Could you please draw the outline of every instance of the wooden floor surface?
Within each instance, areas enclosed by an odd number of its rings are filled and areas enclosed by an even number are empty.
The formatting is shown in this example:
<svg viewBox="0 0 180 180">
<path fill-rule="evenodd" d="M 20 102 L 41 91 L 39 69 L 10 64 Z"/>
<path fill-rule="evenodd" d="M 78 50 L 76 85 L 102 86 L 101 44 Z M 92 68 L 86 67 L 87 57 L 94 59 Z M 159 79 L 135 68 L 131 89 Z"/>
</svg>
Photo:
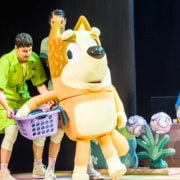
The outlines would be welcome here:
<svg viewBox="0 0 180 180">
<path fill-rule="evenodd" d="M 157 176 L 153 175 L 125 175 L 121 177 L 116 180 L 133 180 L 131 179 L 140 180 L 138 179 L 147 180 L 180 180 L 180 175 L 178 176 L 165 176 L 155 175 Z M 13 176 L 18 180 L 36 180 L 38 179 L 34 179 L 28 175 L 24 174 L 23 176 L 18 175 L 16 176 L 17 175 Z M 61 177 L 57 176 L 56 180 L 71 180 L 71 177 Z M 106 177 L 105 176 L 104 180 L 113 180 L 112 178 Z M 40 178 L 39 180 L 41 180 Z"/>
<path fill-rule="evenodd" d="M 118 180 L 133 180 L 131 179 L 140 180 L 138 179 L 147 180 L 180 180 L 180 168 L 176 168 L 158 169 L 152 169 L 154 170 L 147 168 L 138 168 L 134 169 L 128 169 L 126 174 L 123 176 L 117 179 Z M 68 171 L 57 171 L 56 174 L 57 177 L 56 180 L 71 180 L 71 178 L 72 172 Z M 18 180 L 36 180 L 32 178 L 32 173 L 22 173 L 20 174 L 13 174 L 14 177 Z M 102 169 L 104 170 L 98 170 L 104 175 L 104 179 L 107 180 L 111 180 L 113 179 L 109 177 L 106 169 Z M 39 180 L 41 180 L 40 178 Z"/>
</svg>

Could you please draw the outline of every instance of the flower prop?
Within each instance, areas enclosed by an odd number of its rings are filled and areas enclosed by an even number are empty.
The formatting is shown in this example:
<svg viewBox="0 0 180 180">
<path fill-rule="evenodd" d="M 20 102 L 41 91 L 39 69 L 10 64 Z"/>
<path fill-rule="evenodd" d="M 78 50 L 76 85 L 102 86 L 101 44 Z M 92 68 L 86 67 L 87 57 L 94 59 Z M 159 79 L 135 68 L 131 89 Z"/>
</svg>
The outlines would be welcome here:
<svg viewBox="0 0 180 180">
<path fill-rule="evenodd" d="M 138 153 L 138 158 L 140 159 L 147 158 L 151 160 L 149 168 L 166 168 L 168 167 L 167 163 L 163 160 L 164 157 L 169 156 L 175 154 L 176 151 L 172 148 L 164 149 L 164 146 L 168 143 L 169 139 L 169 135 L 165 133 L 168 133 L 171 127 L 172 123 L 171 118 L 166 113 L 162 112 L 155 114 L 151 117 L 150 123 L 150 127 L 144 118 L 140 116 L 135 115 L 130 117 L 127 122 L 127 131 L 132 134 L 138 137 L 137 142 L 137 144 L 145 150 Z M 154 131 L 153 133 L 151 132 Z"/>
<path fill-rule="evenodd" d="M 151 117 L 150 126 L 152 130 L 160 134 L 164 134 L 169 132 L 170 128 L 171 128 L 172 122 L 171 118 L 165 113 L 163 112 L 159 112 L 161 113 L 157 113 L 155 114 Z"/>
<path fill-rule="evenodd" d="M 138 137 L 143 133 L 145 132 L 144 125 L 145 127 L 146 121 L 143 117 L 136 115 L 134 116 L 132 116 L 128 119 L 127 124 L 127 129 L 129 133 L 136 136 L 137 137 Z"/>
</svg>

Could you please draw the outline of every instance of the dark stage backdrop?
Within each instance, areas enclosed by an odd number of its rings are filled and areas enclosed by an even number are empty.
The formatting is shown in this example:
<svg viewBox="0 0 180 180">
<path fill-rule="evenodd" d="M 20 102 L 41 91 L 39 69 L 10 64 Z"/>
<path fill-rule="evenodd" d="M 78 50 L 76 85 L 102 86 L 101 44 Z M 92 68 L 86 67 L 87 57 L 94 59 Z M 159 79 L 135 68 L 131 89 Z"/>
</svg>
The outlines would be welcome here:
<svg viewBox="0 0 180 180">
<path fill-rule="evenodd" d="M 134 9 L 133 0 L 89 0 L 91 1 L 80 0 L 72 1 L 74 0 L 35 1 L 26 1 L 18 0 L 20 1 L 1 0 L 0 5 L 1 9 L 0 14 L 0 20 L 1 24 L 0 31 L 0 55 L 4 54 L 12 49 L 14 45 L 14 39 L 17 33 L 22 32 L 26 32 L 31 34 L 34 40 L 34 51 L 39 53 L 40 42 L 49 32 L 49 26 L 47 20 L 48 13 L 55 8 L 61 8 L 65 10 L 67 15 L 67 28 L 73 28 L 80 15 L 85 15 L 92 26 L 96 26 L 100 28 L 101 32 L 101 38 L 102 44 L 106 50 L 113 83 L 117 89 L 121 98 L 124 103 L 125 110 L 128 116 L 136 114 L 136 83 L 135 64 L 134 31 Z M 12 172 L 26 172 L 32 170 L 33 160 L 31 141 L 27 140 L 20 135 L 15 145 L 12 158 L 10 164 L 10 168 Z M 57 170 L 68 170 L 73 168 L 73 162 L 75 143 L 70 141 L 65 135 L 62 145 L 57 164 Z M 48 141 L 47 140 L 44 156 L 45 160 L 43 161 L 47 164 Z M 31 91 L 33 95 L 37 93 L 34 88 L 30 86 Z"/>
<path fill-rule="evenodd" d="M 161 110 L 164 111 L 170 109 L 167 111 L 172 118 L 175 118 L 175 109 L 174 105 L 177 100 L 173 98 L 178 95 L 180 88 L 180 69 L 179 71 L 180 63 L 180 1 L 178 0 L 168 1 L 170 0 L 134 0 L 135 34 L 135 57 L 136 61 L 137 103 L 137 111 L 139 115 L 144 116 L 148 121 L 153 113 Z M 158 110 L 154 109 L 158 107 Z M 172 106 L 172 102 L 174 103 Z"/>
</svg>

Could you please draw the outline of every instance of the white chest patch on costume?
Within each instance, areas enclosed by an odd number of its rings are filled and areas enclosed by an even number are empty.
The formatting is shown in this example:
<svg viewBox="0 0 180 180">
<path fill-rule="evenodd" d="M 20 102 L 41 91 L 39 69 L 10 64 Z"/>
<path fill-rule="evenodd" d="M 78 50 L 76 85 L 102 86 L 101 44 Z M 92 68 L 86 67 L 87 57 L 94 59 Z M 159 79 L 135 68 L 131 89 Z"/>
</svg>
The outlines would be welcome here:
<svg viewBox="0 0 180 180">
<path fill-rule="evenodd" d="M 115 126 L 117 119 L 116 109 L 114 104 L 112 101 L 105 99 L 107 100 L 101 100 L 95 100 L 82 103 L 77 105 L 74 110 L 75 120 L 76 127 L 79 134 L 87 136 L 110 132 Z"/>
</svg>

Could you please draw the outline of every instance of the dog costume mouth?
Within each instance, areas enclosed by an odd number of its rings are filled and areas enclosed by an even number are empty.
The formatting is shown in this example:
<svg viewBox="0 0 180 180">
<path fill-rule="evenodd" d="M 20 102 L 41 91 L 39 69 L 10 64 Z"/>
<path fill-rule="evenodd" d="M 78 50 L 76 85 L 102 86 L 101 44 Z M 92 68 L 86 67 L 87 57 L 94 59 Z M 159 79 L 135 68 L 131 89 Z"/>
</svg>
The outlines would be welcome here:
<svg viewBox="0 0 180 180">
<path fill-rule="evenodd" d="M 97 84 L 102 82 L 100 81 L 90 81 L 92 82 L 87 82 L 91 84 Z"/>
</svg>

